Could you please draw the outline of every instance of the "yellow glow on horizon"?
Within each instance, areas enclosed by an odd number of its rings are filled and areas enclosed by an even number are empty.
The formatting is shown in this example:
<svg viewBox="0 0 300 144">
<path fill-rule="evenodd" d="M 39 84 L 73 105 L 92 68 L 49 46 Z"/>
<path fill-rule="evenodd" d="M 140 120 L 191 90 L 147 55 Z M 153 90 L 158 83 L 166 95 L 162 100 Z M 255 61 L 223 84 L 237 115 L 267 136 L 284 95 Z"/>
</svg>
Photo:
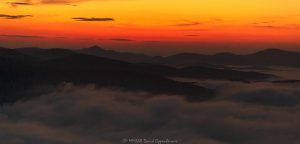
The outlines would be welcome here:
<svg viewBox="0 0 300 144">
<path fill-rule="evenodd" d="M 228 41 L 270 41 L 279 40 L 286 42 L 300 43 L 300 11 L 298 8 L 300 1 L 296 0 L 254 0 L 250 1 L 242 0 L 211 0 L 207 1 L 197 0 L 91 0 L 83 2 L 71 3 L 74 6 L 63 4 L 41 4 L 26 6 L 21 6 L 13 7 L 8 4 L 9 0 L 4 0 L 0 5 L 0 14 L 17 15 L 33 15 L 33 17 L 28 17 L 21 19 L 10 19 L 0 18 L 0 27 L 4 28 L 0 34 L 44 35 L 51 37 L 59 36 L 70 37 L 124 37 L 133 38 L 141 41 L 150 39 L 172 41 L 206 41 L 215 42 L 227 40 Z M 73 20 L 74 17 L 95 18 L 112 18 L 116 21 L 97 22 L 79 21 Z"/>
</svg>

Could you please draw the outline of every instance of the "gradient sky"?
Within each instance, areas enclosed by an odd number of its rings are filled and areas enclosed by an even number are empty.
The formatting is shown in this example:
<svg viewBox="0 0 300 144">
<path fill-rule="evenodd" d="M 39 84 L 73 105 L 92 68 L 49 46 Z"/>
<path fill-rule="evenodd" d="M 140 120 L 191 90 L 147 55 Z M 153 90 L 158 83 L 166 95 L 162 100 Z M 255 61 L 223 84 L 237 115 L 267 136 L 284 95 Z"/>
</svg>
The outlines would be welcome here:
<svg viewBox="0 0 300 144">
<path fill-rule="evenodd" d="M 86 47 L 97 44 L 106 48 L 128 51 L 133 51 L 154 54 L 168 54 L 180 52 L 195 52 L 212 53 L 224 51 L 232 51 L 242 53 L 250 52 L 271 47 L 300 50 L 300 12 L 299 8 L 300 4 L 300 0 L 176 0 L 1 0 L 0 5 L 0 45 L 8 47 L 38 46 L 41 47 L 58 47 L 75 48 Z"/>
</svg>

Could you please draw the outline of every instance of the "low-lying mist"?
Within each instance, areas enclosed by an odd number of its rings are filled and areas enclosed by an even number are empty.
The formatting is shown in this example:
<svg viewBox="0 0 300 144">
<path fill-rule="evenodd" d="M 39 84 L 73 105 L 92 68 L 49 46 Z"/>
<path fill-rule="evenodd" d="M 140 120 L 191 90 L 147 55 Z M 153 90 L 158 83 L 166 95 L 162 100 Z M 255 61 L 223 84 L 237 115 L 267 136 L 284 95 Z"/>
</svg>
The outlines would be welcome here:
<svg viewBox="0 0 300 144">
<path fill-rule="evenodd" d="M 175 140 L 179 143 L 196 144 L 202 143 L 207 144 L 263 144 L 270 143 L 274 144 L 293 143 L 300 143 L 300 126 L 299 122 L 300 118 L 300 90 L 298 85 L 293 86 L 289 85 L 265 83 L 246 84 L 231 82 L 205 81 L 198 84 L 218 88 L 218 96 L 211 100 L 205 102 L 195 103 L 189 103 L 179 96 L 171 95 L 156 95 L 141 91 L 137 92 L 123 91 L 118 89 L 104 88 L 98 88 L 93 85 L 77 86 L 70 83 L 65 83 L 58 86 L 49 93 L 27 101 L 20 101 L 12 105 L 5 105 L 0 108 L 0 135 L 1 143 L 8 144 L 31 144 L 35 143 L 52 144 L 113 144 L 120 143 L 124 139 L 136 138 L 149 139 L 166 139 Z"/>
</svg>

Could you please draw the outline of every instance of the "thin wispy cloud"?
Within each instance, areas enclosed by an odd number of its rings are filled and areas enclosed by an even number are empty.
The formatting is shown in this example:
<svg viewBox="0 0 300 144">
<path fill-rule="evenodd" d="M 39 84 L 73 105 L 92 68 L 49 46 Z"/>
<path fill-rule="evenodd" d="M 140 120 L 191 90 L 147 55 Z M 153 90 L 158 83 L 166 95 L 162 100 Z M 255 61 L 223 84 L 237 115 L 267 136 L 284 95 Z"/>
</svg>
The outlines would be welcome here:
<svg viewBox="0 0 300 144">
<path fill-rule="evenodd" d="M 176 26 L 183 26 L 181 27 L 190 26 L 195 26 L 203 24 L 199 22 L 187 22 L 185 23 L 180 23 L 173 25 Z"/>
<path fill-rule="evenodd" d="M 200 35 L 194 34 L 190 34 L 188 35 L 184 35 L 190 37 L 196 37 Z"/>
<path fill-rule="evenodd" d="M 18 38 L 33 38 L 37 39 L 44 38 L 43 36 L 29 35 L 14 35 L 4 34 L 0 34 L 1 37 L 5 37 Z"/>
<path fill-rule="evenodd" d="M 270 29 L 289 29 L 291 30 L 300 29 L 300 25 L 290 24 L 282 25 L 278 25 L 270 23 L 264 23 L 266 24 L 262 23 L 258 23 L 258 24 L 253 23 L 252 26 L 253 27 L 257 28 Z"/>
<path fill-rule="evenodd" d="M 66 37 L 62 37 L 58 36 L 60 37 L 54 37 L 57 39 L 66 39 Z"/>
<path fill-rule="evenodd" d="M 93 18 L 79 17 L 76 17 L 72 18 L 73 20 L 80 21 L 116 21 L 112 18 L 99 18 L 91 17 Z"/>
<path fill-rule="evenodd" d="M 249 24 L 250 26 L 255 28 L 270 29 L 292 29 L 290 30 L 296 29 L 300 29 L 300 25 L 296 24 L 288 23 L 282 23 L 281 21 L 282 19 L 286 19 L 286 17 L 282 17 L 278 16 L 277 17 L 273 16 L 275 17 L 263 17 L 257 18 L 257 20 Z"/>
<path fill-rule="evenodd" d="M 266 28 L 271 29 L 278 28 L 282 28 L 282 27 L 270 25 L 257 25 L 253 27 L 260 28 Z"/>
<path fill-rule="evenodd" d="M 9 19 L 20 19 L 28 17 L 32 17 L 32 15 L 12 15 L 4 14 L 0 14 L 0 18 Z"/>
<path fill-rule="evenodd" d="M 90 1 L 92 0 L 36 0 L 40 2 L 38 3 L 51 4 L 68 4 L 78 2 Z"/>
<path fill-rule="evenodd" d="M 146 43 L 160 43 L 162 41 L 143 41 Z"/>
<path fill-rule="evenodd" d="M 217 18 L 211 18 L 213 19 L 202 20 L 201 22 L 194 20 L 181 20 L 181 22 L 177 22 L 179 23 L 173 25 L 173 26 L 186 27 L 196 26 L 201 25 L 212 24 L 219 23 L 223 21 L 223 19 Z"/>
<path fill-rule="evenodd" d="M 255 24 L 272 24 L 277 22 L 275 20 L 271 20 L 269 21 L 259 21 L 252 23 Z"/>
<path fill-rule="evenodd" d="M 130 39 L 120 38 L 113 38 L 108 40 L 115 41 L 120 41 L 127 42 L 134 41 Z"/>
<path fill-rule="evenodd" d="M 175 31 L 180 31 L 193 32 L 197 32 L 208 31 L 212 29 L 204 28 L 195 28 L 197 29 L 193 28 L 190 28 L 186 29 L 180 29 Z"/>
<path fill-rule="evenodd" d="M 13 7 L 21 6 L 25 6 L 34 5 L 32 3 L 28 2 L 8 2 L 8 4 L 9 4 Z"/>
<path fill-rule="evenodd" d="M 8 3 L 12 5 L 12 6 L 27 5 L 32 5 L 47 4 L 59 4 L 66 5 L 77 6 L 73 4 L 75 3 L 89 1 L 93 1 L 91 0 L 18 0 L 16 1 Z"/>
<path fill-rule="evenodd" d="M 80 38 L 77 40 L 87 41 L 91 41 L 96 39 L 90 38 Z"/>
</svg>

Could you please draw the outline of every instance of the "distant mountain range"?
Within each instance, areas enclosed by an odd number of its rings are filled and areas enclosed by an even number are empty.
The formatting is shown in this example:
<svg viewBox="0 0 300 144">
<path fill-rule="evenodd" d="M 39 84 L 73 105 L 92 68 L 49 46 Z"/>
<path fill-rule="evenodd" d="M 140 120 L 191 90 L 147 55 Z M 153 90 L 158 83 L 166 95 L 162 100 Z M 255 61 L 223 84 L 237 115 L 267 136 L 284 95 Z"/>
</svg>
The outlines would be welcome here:
<svg viewBox="0 0 300 144">
<path fill-rule="evenodd" d="M 78 50 L 78 52 L 86 54 L 104 57 L 114 59 L 125 61 L 133 63 L 156 63 L 165 65 L 180 66 L 207 66 L 230 65 L 239 65 L 262 66 L 283 66 L 296 67 L 300 67 L 300 52 L 287 51 L 278 49 L 268 49 L 251 54 L 241 55 L 230 53 L 219 53 L 214 55 L 210 55 L 189 53 L 183 53 L 165 57 L 158 56 L 154 57 L 142 54 L 125 53 L 108 50 L 106 50 L 97 46 L 92 47 Z"/>
<path fill-rule="evenodd" d="M 77 85 L 90 84 L 95 84 L 99 87 L 107 87 L 135 91 L 147 91 L 151 93 L 172 94 L 185 96 L 186 100 L 191 101 L 201 101 L 209 98 L 213 96 L 214 91 L 210 89 L 187 83 L 171 80 L 162 76 L 146 72 L 144 69 L 137 65 L 115 60 L 77 53 L 72 51 L 60 49 L 53 49 L 45 50 L 29 48 L 23 49 L 12 49 L 0 48 L 0 104 L 11 103 L 20 100 L 28 99 L 46 91 L 42 87 L 53 86 L 65 82 L 70 82 Z"/>
<path fill-rule="evenodd" d="M 125 52 L 120 52 L 112 50 L 106 50 L 98 46 L 93 46 L 91 47 L 78 50 L 77 51 L 77 52 L 85 54 L 91 55 L 108 58 L 113 59 L 130 62 L 131 63 L 152 62 L 150 63 L 159 62 L 156 60 L 158 60 L 163 57 L 156 56 L 158 57 L 149 56 L 145 54 L 141 54 Z"/>
<path fill-rule="evenodd" d="M 204 67 L 204 65 L 196 66 L 196 61 L 200 62 L 200 57 L 227 57 L 233 54 L 221 54 L 214 56 L 207 56 L 195 54 L 184 54 L 167 57 L 154 57 L 141 54 L 124 53 L 113 51 L 105 50 L 99 47 L 95 46 L 94 47 L 78 50 L 58 49 L 23 48 L 17 49 L 0 48 L 0 104 L 9 103 L 14 102 L 18 100 L 27 99 L 44 92 L 41 87 L 56 85 L 63 82 L 70 82 L 78 85 L 87 84 L 95 84 L 100 87 L 109 87 L 127 90 L 141 90 L 153 93 L 172 94 L 185 96 L 186 100 L 191 101 L 201 101 L 211 98 L 214 94 L 214 90 L 199 86 L 194 85 L 190 83 L 181 82 L 169 79 L 169 77 L 179 77 L 199 79 L 205 79 L 224 80 L 248 82 L 255 80 L 264 80 L 275 76 L 256 72 L 239 71 L 221 68 Z M 253 54 L 253 55 L 259 58 L 264 58 L 261 55 L 269 54 L 273 56 L 275 52 L 279 58 L 278 50 L 271 50 Z M 169 65 L 184 65 L 188 65 L 184 67 L 174 67 Z M 202 63 L 206 63 L 210 61 L 202 61 Z M 39 91 L 32 91 L 37 88 Z M 233 57 L 243 57 L 234 55 Z"/>
<path fill-rule="evenodd" d="M 73 50 L 61 49 L 57 48 L 53 49 L 26 48 L 15 49 L 16 51 L 39 60 L 49 60 L 53 59 L 62 58 L 69 55 L 75 54 L 81 54 L 122 61 L 134 64 L 144 70 L 145 72 L 168 77 L 181 77 L 203 79 L 231 80 L 236 81 L 243 81 L 245 82 L 253 80 L 259 80 L 266 79 L 272 77 L 271 75 L 254 72 L 249 72 L 233 70 L 232 69 L 216 68 L 212 64 L 206 63 L 205 66 L 201 65 L 197 66 L 186 66 L 179 68 L 173 66 L 179 65 L 181 61 L 176 64 L 172 64 L 166 61 L 173 56 L 167 57 L 154 57 L 143 54 L 128 53 L 109 50 L 106 50 L 97 46 L 92 47 L 71 51 Z M 181 58 L 184 59 L 191 59 L 189 58 Z"/>
</svg>

